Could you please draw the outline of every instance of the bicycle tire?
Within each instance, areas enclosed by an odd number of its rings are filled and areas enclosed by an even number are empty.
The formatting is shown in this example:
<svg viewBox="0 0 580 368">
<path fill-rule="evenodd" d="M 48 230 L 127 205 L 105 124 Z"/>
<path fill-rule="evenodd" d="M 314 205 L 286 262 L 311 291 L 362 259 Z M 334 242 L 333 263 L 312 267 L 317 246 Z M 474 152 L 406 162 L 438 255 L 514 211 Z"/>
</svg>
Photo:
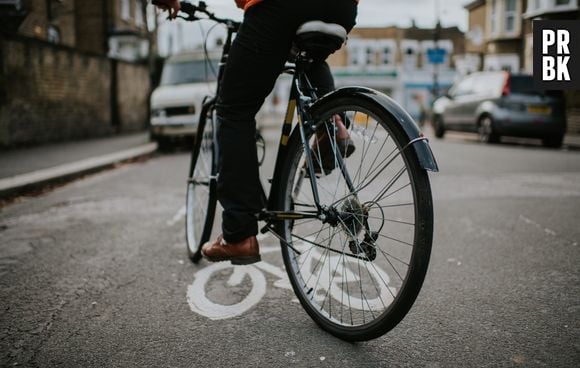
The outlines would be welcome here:
<svg viewBox="0 0 580 368">
<path fill-rule="evenodd" d="M 192 153 L 188 179 L 186 199 L 186 236 L 187 254 L 192 262 L 197 263 L 201 258 L 201 246 L 209 240 L 212 231 L 217 201 L 217 155 L 214 112 L 213 105 L 208 105 L 201 113 Z"/>
<path fill-rule="evenodd" d="M 328 275 L 330 279 L 324 300 L 320 301 L 318 281 L 313 288 L 313 276 L 319 263 L 325 263 L 320 258 L 312 271 L 313 261 L 309 261 L 319 249 L 301 240 L 303 247 L 310 245 L 312 250 L 304 251 L 299 255 L 284 243 L 291 243 L 296 249 L 300 243 L 295 233 L 299 226 L 308 227 L 293 220 L 287 220 L 278 224 L 277 230 L 284 240 L 281 244 L 284 263 L 293 288 L 302 306 L 314 321 L 326 331 L 346 341 L 361 341 L 373 339 L 381 336 L 396 326 L 409 311 L 419 293 L 426 274 L 431 250 L 433 226 L 433 213 L 431 191 L 427 172 L 421 168 L 415 151 L 410 147 L 399 154 L 409 176 L 409 186 L 413 200 L 412 209 L 392 208 L 393 212 L 412 212 L 414 219 L 414 227 L 411 233 L 412 239 L 407 272 L 401 277 L 400 286 L 396 288 L 386 285 L 394 300 L 386 307 L 383 300 L 383 286 L 374 285 L 378 297 L 385 308 L 376 319 L 372 313 L 377 297 L 370 304 L 362 285 L 361 262 L 365 266 L 372 284 L 379 281 L 376 275 L 382 278 L 379 266 L 368 267 L 371 257 L 367 251 L 363 252 L 359 240 L 355 240 L 354 231 L 342 221 L 342 232 L 346 233 L 343 241 L 341 235 L 338 242 L 334 241 L 335 235 L 331 238 L 328 247 L 333 247 L 335 243 L 345 243 L 349 238 L 349 245 L 355 243 L 356 249 L 366 260 L 357 259 L 359 275 L 354 277 L 351 264 L 353 257 L 347 256 L 346 245 L 342 244 L 342 267 L 340 255 L 338 259 L 327 250 Z M 377 123 L 391 138 L 394 146 L 400 150 L 410 142 L 400 125 L 393 121 L 391 115 L 380 106 L 365 99 L 350 96 L 330 101 L 313 113 L 319 126 L 332 117 L 342 113 L 346 116 L 352 111 L 362 111 L 373 117 Z M 305 167 L 304 150 L 298 131 L 294 131 L 288 143 L 288 155 L 282 169 L 281 185 L 276 202 L 279 210 L 288 211 L 307 204 L 298 202 L 300 192 L 296 194 L 298 180 L 303 179 L 308 189 L 309 179 L 304 180 L 304 174 L 300 173 Z M 340 306 L 340 322 L 336 314 L 333 318 L 331 306 L 333 299 L 336 307 L 337 299 L 342 298 L 341 302 L 346 303 L 345 294 L 348 299 L 351 323 L 343 320 L 343 306 Z M 366 148 L 363 137 L 357 146 L 361 156 L 360 167 L 369 164 L 363 160 L 365 149 L 369 152 L 372 141 L 372 136 Z M 358 125 L 356 112 L 352 117 L 349 129 L 352 139 L 364 136 L 363 132 L 354 133 L 354 129 L 358 129 Z M 361 301 L 362 313 L 362 323 L 354 324 L 353 311 L 357 313 L 360 321 L 360 311 L 352 308 L 351 300 Z M 360 298 L 350 298 L 349 284 L 360 282 Z M 339 280 L 333 281 L 340 265 L 342 274 L 342 291 L 335 285 Z M 369 322 L 365 322 L 365 299 L 373 318 Z M 370 210 L 366 212 L 367 219 L 360 216 L 358 222 L 370 222 Z M 338 169 L 334 169 L 335 174 L 330 173 L 330 178 L 334 181 L 333 175 L 339 179 L 346 175 L 336 173 Z M 318 280 L 326 271 L 323 264 L 318 272 Z M 308 141 L 316 135 L 312 130 L 306 133 Z M 376 254 L 379 249 L 378 241 L 373 241 Z M 356 198 L 363 198 L 362 190 L 356 193 Z M 346 159 L 352 164 L 358 157 Z M 375 254 L 375 263 L 381 255 Z M 317 241 L 321 229 L 313 243 Z M 304 259 L 300 265 L 299 257 Z M 396 267 L 391 264 L 396 273 Z M 322 183 L 323 177 L 318 180 Z M 384 258 L 389 258 L 383 253 Z M 354 213 L 350 217 L 356 217 Z M 327 306 L 325 310 L 325 299 Z"/>
</svg>

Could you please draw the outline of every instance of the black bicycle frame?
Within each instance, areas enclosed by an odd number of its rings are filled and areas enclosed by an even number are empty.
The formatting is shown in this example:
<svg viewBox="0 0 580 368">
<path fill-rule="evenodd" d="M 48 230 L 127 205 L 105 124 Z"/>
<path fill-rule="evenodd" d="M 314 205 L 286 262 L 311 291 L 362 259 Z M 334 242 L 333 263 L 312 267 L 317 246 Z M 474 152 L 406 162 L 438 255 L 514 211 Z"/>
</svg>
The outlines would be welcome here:
<svg viewBox="0 0 580 368">
<path fill-rule="evenodd" d="M 272 223 L 284 220 L 293 219 L 321 218 L 323 211 L 320 203 L 310 146 L 307 140 L 308 134 L 317 128 L 309 112 L 309 108 L 317 99 L 316 91 L 305 74 L 310 62 L 298 55 L 296 63 L 285 68 L 284 72 L 293 75 L 289 100 L 281 135 L 269 194 L 267 197 L 262 185 L 261 191 L 265 210 L 258 214 L 258 219 L 268 222 L 268 226 Z M 277 197 L 282 167 L 288 154 L 288 147 L 289 139 L 295 129 L 299 129 L 300 136 L 304 147 L 309 173 L 309 179 L 314 195 L 314 200 L 317 207 L 316 211 L 275 211 L 276 206 L 274 202 Z M 227 37 L 224 43 L 218 71 L 217 80 L 216 95 L 206 100 L 201 109 L 198 131 L 203 131 L 206 123 L 206 118 L 215 108 L 220 91 L 225 68 L 231 47 L 233 36 L 238 30 L 239 25 L 235 23 L 225 23 L 227 27 Z M 351 190 L 355 189 L 346 170 L 341 155 L 337 154 L 338 164 Z M 214 142 L 217 142 L 217 133 L 219 126 L 214 128 Z M 297 123 L 293 129 L 292 124 L 297 110 Z M 193 166 L 192 164 L 189 180 L 193 180 Z M 192 152 L 192 159 L 196 159 L 199 152 Z M 219 158 L 219 145 L 216 144 L 216 153 Z M 210 180 L 218 180 L 215 176 Z"/>
</svg>

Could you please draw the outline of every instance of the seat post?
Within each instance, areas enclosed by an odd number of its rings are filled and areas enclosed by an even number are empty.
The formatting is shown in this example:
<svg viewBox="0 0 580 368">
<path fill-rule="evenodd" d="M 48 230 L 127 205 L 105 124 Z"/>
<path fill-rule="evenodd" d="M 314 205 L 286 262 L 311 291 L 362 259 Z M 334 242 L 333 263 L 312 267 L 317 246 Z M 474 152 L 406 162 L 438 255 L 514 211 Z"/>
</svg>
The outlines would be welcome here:
<svg viewBox="0 0 580 368">
<path fill-rule="evenodd" d="M 313 99 L 317 99 L 317 88 L 313 87 L 307 75 L 306 74 L 312 65 L 314 61 L 307 56 L 300 52 L 297 56 L 295 60 L 296 70 L 296 77 L 300 86 L 302 89 L 302 93 L 307 93 L 309 97 Z"/>
</svg>

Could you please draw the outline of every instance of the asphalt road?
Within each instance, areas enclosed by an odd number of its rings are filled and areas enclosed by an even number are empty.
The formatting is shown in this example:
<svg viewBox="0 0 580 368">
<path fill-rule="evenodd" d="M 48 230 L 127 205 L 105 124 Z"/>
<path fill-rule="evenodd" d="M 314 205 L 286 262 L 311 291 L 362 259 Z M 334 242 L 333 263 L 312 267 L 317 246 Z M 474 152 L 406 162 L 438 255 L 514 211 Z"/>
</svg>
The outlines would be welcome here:
<svg viewBox="0 0 580 368">
<path fill-rule="evenodd" d="M 264 261 L 261 267 L 232 268 L 190 264 L 184 252 L 183 207 L 188 156 L 183 152 L 161 155 L 143 163 L 131 164 L 85 178 L 38 197 L 25 198 L 0 209 L 0 366 L 77 367 L 219 367 L 231 366 L 426 367 L 577 367 L 580 363 L 580 152 L 551 151 L 532 144 L 481 145 L 469 135 L 450 134 L 444 141 L 431 141 L 442 172 L 431 175 L 435 204 L 435 233 L 432 259 L 424 288 L 412 310 L 399 326 L 378 340 L 354 344 L 342 342 L 319 329 L 303 311 L 285 282 L 277 241 L 268 237 L 261 240 Z M 188 294 L 205 295 L 208 304 L 194 303 Z M 254 280 L 253 295 L 248 298 L 250 280 Z M 273 156 L 270 152 L 266 167 L 271 166 Z M 239 308 L 227 307 L 245 300 Z"/>
</svg>

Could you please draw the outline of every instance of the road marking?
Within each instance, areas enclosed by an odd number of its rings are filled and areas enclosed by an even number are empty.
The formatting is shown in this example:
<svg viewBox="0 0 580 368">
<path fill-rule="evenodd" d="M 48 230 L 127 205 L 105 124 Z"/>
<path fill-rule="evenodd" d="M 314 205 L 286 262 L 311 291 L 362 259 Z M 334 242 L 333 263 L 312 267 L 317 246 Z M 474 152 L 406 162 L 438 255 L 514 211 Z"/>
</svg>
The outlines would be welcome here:
<svg viewBox="0 0 580 368">
<path fill-rule="evenodd" d="M 263 297 L 266 293 L 266 280 L 264 273 L 274 275 L 277 279 L 274 283 L 275 287 L 292 290 L 290 282 L 287 275 L 281 267 L 263 261 L 252 265 L 244 266 L 234 266 L 227 262 L 215 263 L 196 272 L 194 282 L 187 288 L 187 301 L 192 311 L 213 320 L 226 319 L 241 315 L 255 306 Z M 353 282 L 358 282 L 359 279 L 353 270 L 341 263 L 341 257 L 329 256 L 317 273 L 312 273 L 311 277 L 307 276 L 313 269 L 312 264 L 320 260 L 321 254 L 314 249 L 304 261 L 301 274 L 304 279 L 316 278 L 320 280 L 319 290 L 326 291 L 326 295 L 330 295 L 336 302 L 344 300 L 345 290 L 340 288 L 331 273 L 337 272 Z M 227 305 L 212 301 L 206 292 L 207 287 L 216 277 L 223 276 L 223 271 L 231 271 L 226 284 L 230 287 L 241 286 L 244 281 L 251 283 L 250 291 L 240 302 Z M 390 279 L 389 275 L 379 267 L 373 267 L 372 271 L 368 270 L 370 276 L 376 280 L 382 280 L 384 284 L 378 285 L 377 296 L 373 298 L 364 300 L 369 308 L 377 309 L 384 305 L 386 300 L 390 304 L 397 291 L 394 287 L 388 286 Z M 261 255 L 279 251 L 280 246 L 262 246 L 260 250 Z M 358 305 L 363 304 L 363 299 L 348 295 L 348 300 L 353 302 L 353 306 L 356 310 Z M 315 299 L 325 294 L 321 292 Z M 298 250 L 303 245 L 297 244 Z M 294 297 L 293 302 L 298 302 Z"/>
<path fill-rule="evenodd" d="M 557 233 L 554 231 L 548 228 L 546 228 L 542 226 L 538 223 L 522 215 L 520 215 L 520 217 L 525 223 L 533 226 L 547 234 L 553 236 L 557 236 Z"/>
<path fill-rule="evenodd" d="M 185 217 L 186 213 L 186 207 L 184 206 L 182 207 L 181 207 L 173 217 L 173 218 L 167 221 L 166 223 L 168 227 L 172 227 L 182 219 Z"/>
<path fill-rule="evenodd" d="M 259 302 L 266 293 L 266 280 L 262 272 L 251 266 L 237 266 L 235 267 L 228 263 L 223 262 L 214 264 L 197 272 L 194 282 L 188 287 L 187 298 L 190 307 L 192 311 L 213 320 L 218 320 L 236 317 L 246 312 Z M 247 274 L 252 282 L 252 288 L 250 292 L 241 302 L 230 305 L 224 305 L 212 302 L 207 296 L 205 290 L 206 285 L 215 273 L 233 267 L 234 271 L 227 283 L 231 286 L 235 286 L 241 283 Z"/>
<path fill-rule="evenodd" d="M 254 307 L 263 297 L 266 293 L 267 284 L 264 272 L 274 275 L 278 280 L 274 282 L 274 286 L 290 290 L 292 289 L 290 283 L 284 270 L 274 265 L 264 262 L 259 262 L 253 265 L 245 266 L 234 266 L 229 263 L 223 262 L 213 264 L 196 272 L 194 282 L 187 288 L 187 300 L 191 310 L 196 313 L 213 320 L 232 318 L 242 314 Z M 228 305 L 224 305 L 210 300 L 206 292 L 206 285 L 213 277 L 218 275 L 220 272 L 229 269 L 233 270 L 226 283 L 228 286 L 233 287 L 241 285 L 245 278 L 249 277 L 252 286 L 248 295 L 239 303 Z M 278 246 L 262 246 L 260 252 L 263 255 L 281 250 Z"/>
</svg>

